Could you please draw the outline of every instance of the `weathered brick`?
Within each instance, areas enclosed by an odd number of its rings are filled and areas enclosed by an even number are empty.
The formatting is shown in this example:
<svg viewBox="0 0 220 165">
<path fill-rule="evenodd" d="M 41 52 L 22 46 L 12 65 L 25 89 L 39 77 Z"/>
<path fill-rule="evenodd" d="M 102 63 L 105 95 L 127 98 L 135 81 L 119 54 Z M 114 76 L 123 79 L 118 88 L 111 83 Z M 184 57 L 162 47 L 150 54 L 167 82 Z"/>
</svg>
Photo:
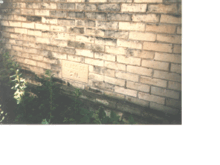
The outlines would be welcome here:
<svg viewBox="0 0 220 165">
<path fill-rule="evenodd" d="M 132 16 L 132 20 L 134 21 L 145 22 L 159 22 L 159 20 L 160 16 L 157 14 L 135 14 Z"/>
<path fill-rule="evenodd" d="M 17 27 L 21 27 L 21 22 L 9 21 L 8 21 L 10 26 Z M 1 20 L 1 22 L 2 22 L 2 21 Z"/>
<path fill-rule="evenodd" d="M 174 53 L 181 53 L 182 51 L 182 46 L 180 45 L 174 45 L 173 52 Z"/>
<path fill-rule="evenodd" d="M 105 61 L 105 67 L 117 70 L 120 70 L 125 71 L 125 65 L 111 62 Z"/>
<path fill-rule="evenodd" d="M 147 6 L 147 4 L 122 4 L 121 9 L 122 12 L 146 12 Z"/>
<path fill-rule="evenodd" d="M 148 50 L 156 51 L 163 52 L 172 52 L 172 44 L 155 43 L 151 42 L 144 42 L 143 45 L 143 49 Z"/>
<path fill-rule="evenodd" d="M 69 33 L 73 33 L 84 34 L 84 28 L 82 27 L 83 28 L 73 27 L 69 27 L 68 30 Z"/>
<path fill-rule="evenodd" d="M 89 0 L 89 2 L 104 3 L 108 1 L 106 0 Z"/>
<path fill-rule="evenodd" d="M 120 11 L 120 4 L 101 4 L 97 6 L 97 9 L 100 11 L 106 11 L 111 12 Z"/>
<path fill-rule="evenodd" d="M 139 76 L 134 74 L 127 73 L 118 71 L 117 73 L 116 71 L 116 77 L 119 78 L 127 80 L 132 80 L 130 81 L 138 82 L 139 77 L 138 79 Z"/>
<path fill-rule="evenodd" d="M 14 28 L 14 32 L 16 33 L 27 34 L 27 29 L 19 28 Z"/>
<path fill-rule="evenodd" d="M 35 10 L 35 15 L 38 16 L 49 16 L 50 15 L 50 11 L 48 10 Z M 53 12 L 53 11 L 52 10 L 52 12 Z"/>
<path fill-rule="evenodd" d="M 168 72 L 169 68 L 169 63 L 155 61 L 147 60 L 142 60 L 142 66 L 151 68 L 156 69 L 163 70 L 167 70 Z"/>
<path fill-rule="evenodd" d="M 41 62 L 37 62 L 37 66 L 40 67 L 47 69 L 51 69 L 51 65 L 46 63 Z"/>
<path fill-rule="evenodd" d="M 57 7 L 56 3 L 50 3 L 52 2 L 48 3 L 41 3 L 41 8 L 44 9 L 57 9 Z"/>
<path fill-rule="evenodd" d="M 175 25 L 157 25 L 159 24 L 155 25 L 151 25 L 147 24 L 146 27 L 146 31 L 152 32 L 167 33 L 175 33 L 176 27 Z"/>
<path fill-rule="evenodd" d="M 140 100 L 140 99 L 134 97 L 126 96 L 126 98 L 125 99 L 129 102 L 131 102 L 138 105 L 145 107 L 149 107 L 149 101 Z"/>
<path fill-rule="evenodd" d="M 9 22 L 7 21 L 1 21 L 1 25 L 4 26 L 9 26 Z"/>
<path fill-rule="evenodd" d="M 161 88 L 151 86 L 151 93 L 156 95 L 163 96 L 175 99 L 179 99 L 179 92 L 174 91 Z"/>
<path fill-rule="evenodd" d="M 125 55 L 127 51 L 126 48 L 118 47 L 109 46 L 105 46 L 105 52 L 110 53 L 116 54 L 119 55 L 117 54 Z"/>
<path fill-rule="evenodd" d="M 120 38 L 127 39 L 129 34 L 128 32 L 120 31 L 107 30 L 104 32 L 104 36 L 109 37 Z"/>
<path fill-rule="evenodd" d="M 75 6 L 75 10 L 82 11 L 85 9 L 85 4 L 79 3 L 78 2 Z"/>
<path fill-rule="evenodd" d="M 52 52 L 52 56 L 55 58 L 63 60 L 67 59 L 67 54 L 62 53 Z"/>
<path fill-rule="evenodd" d="M 56 18 L 42 17 L 42 23 L 55 24 L 57 24 L 57 19 Z"/>
<path fill-rule="evenodd" d="M 88 57 L 93 57 L 93 52 L 90 50 L 88 50 L 76 49 L 76 55 L 80 55 Z M 87 59 L 87 61 L 88 61 L 88 60 Z"/>
<path fill-rule="evenodd" d="M 100 81 L 103 81 L 104 80 L 104 76 L 102 75 L 97 74 L 93 73 L 89 73 L 89 79 Z"/>
<path fill-rule="evenodd" d="M 75 25 L 75 20 L 66 19 L 58 18 L 57 23 L 59 25 L 73 26 Z"/>
<path fill-rule="evenodd" d="M 116 39 L 106 38 L 96 37 L 95 39 L 95 43 L 98 44 L 107 45 L 112 46 L 116 46 L 116 42 L 117 40 Z"/>
<path fill-rule="evenodd" d="M 127 68 L 127 72 L 135 73 L 136 74 L 141 75 L 152 76 L 152 69 L 149 69 L 141 67 L 132 66 L 128 65 Z"/>
<path fill-rule="evenodd" d="M 105 29 L 117 29 L 118 27 L 118 22 L 110 22 L 102 21 L 98 21 L 97 26 L 98 28 Z"/>
<path fill-rule="evenodd" d="M 65 9 L 70 10 L 74 10 L 75 8 L 75 4 L 73 3 L 58 3 L 57 6 L 58 9 L 63 9 L 64 10 Z"/>
<path fill-rule="evenodd" d="M 181 44 L 181 35 L 168 35 L 158 34 L 157 37 L 157 41 L 159 41 L 171 43 Z"/>
<path fill-rule="evenodd" d="M 130 96 L 136 97 L 137 95 L 137 91 L 132 90 L 123 88 L 121 87 L 115 86 L 115 92 Z"/>
<path fill-rule="evenodd" d="M 156 103 L 150 102 L 150 107 L 151 109 L 155 109 L 161 111 L 165 113 L 176 114 L 180 111 L 179 110 L 174 108 L 169 107 L 162 105 Z"/>
<path fill-rule="evenodd" d="M 167 5 L 163 4 L 158 4 L 156 5 L 148 5 L 148 12 L 161 13 L 176 14 L 178 14 L 178 11 L 177 4 L 165 4 Z"/>
<path fill-rule="evenodd" d="M 76 41 L 84 42 L 93 43 L 94 43 L 94 37 L 88 36 L 82 36 L 76 35 Z"/>
<path fill-rule="evenodd" d="M 41 30 L 50 30 L 50 26 L 48 25 L 35 23 L 35 28 Z"/>
<path fill-rule="evenodd" d="M 130 41 L 119 39 L 117 41 L 117 45 L 119 46 L 131 48 L 137 49 L 141 49 L 142 48 L 142 44 L 140 42 L 134 41 Z"/>
<path fill-rule="evenodd" d="M 133 1 L 131 0 L 111 0 L 107 1 L 111 3 L 113 2 L 114 3 L 117 2 L 115 3 L 124 2 L 131 3 Z"/>
<path fill-rule="evenodd" d="M 84 62 L 84 57 L 74 56 L 72 55 L 68 55 L 68 60 L 78 62 Z"/>
<path fill-rule="evenodd" d="M 88 58 L 85 58 L 85 63 L 92 65 L 101 66 L 105 65 L 103 64 L 105 63 L 101 60 L 96 60 Z"/>
<path fill-rule="evenodd" d="M 95 58 L 96 58 L 109 61 L 115 61 L 115 55 L 106 54 L 102 53 L 95 53 Z"/>
<path fill-rule="evenodd" d="M 155 70 L 153 76 L 154 77 L 163 79 L 170 80 L 174 81 L 181 82 L 181 76 L 180 75 L 176 73 L 172 73 L 161 71 L 159 71 Z"/>
<path fill-rule="evenodd" d="M 51 16 L 58 17 L 66 17 L 67 15 L 68 14 L 64 11 L 50 11 Z M 49 10 L 48 9 L 48 11 L 49 11 Z M 49 15 L 49 14 L 48 13 L 48 15 Z"/>
<path fill-rule="evenodd" d="M 107 14 L 102 12 L 98 12 L 100 13 L 94 13 L 95 15 L 95 19 L 100 20 L 106 20 L 106 18 Z M 93 15 L 92 14 L 92 16 L 93 16 Z"/>
<path fill-rule="evenodd" d="M 150 86 L 148 85 L 144 85 L 139 83 L 127 81 L 126 86 L 128 88 L 140 91 L 145 92 L 149 92 L 150 90 Z"/>
<path fill-rule="evenodd" d="M 73 18 L 84 18 L 85 17 L 84 12 L 68 12 L 68 17 Z"/>
<path fill-rule="evenodd" d="M 123 56 L 119 55 L 121 56 L 117 56 L 117 62 L 127 64 L 140 66 L 141 59 L 139 58 L 129 57 Z"/>
<path fill-rule="evenodd" d="M 165 89 L 167 85 L 167 81 L 153 78 L 149 77 L 145 77 L 141 76 L 140 78 L 140 82 L 146 84 L 157 86 L 161 87 L 165 87 Z"/>
<path fill-rule="evenodd" d="M 48 38 L 44 38 L 36 37 L 36 42 L 39 43 L 49 44 L 50 43 L 50 39 Z"/>
<path fill-rule="evenodd" d="M 22 15 L 14 15 L 14 20 L 21 21 L 26 21 L 27 20 L 26 16 Z"/>
<path fill-rule="evenodd" d="M 143 23 L 137 23 L 123 22 L 119 22 L 119 29 L 122 30 L 131 30 L 140 31 L 144 31 L 145 29 L 145 24 Z"/>
<path fill-rule="evenodd" d="M 51 26 L 51 31 L 62 32 L 66 32 L 66 27 L 62 26 L 57 26 L 51 25 L 50 28 Z"/>
<path fill-rule="evenodd" d="M 165 104 L 165 98 L 153 95 L 147 93 L 139 92 L 138 94 L 138 98 L 144 100 L 152 102 L 155 102 L 159 104 Z"/>
<path fill-rule="evenodd" d="M 161 15 L 160 22 L 163 23 L 179 24 L 181 24 L 182 20 L 180 16 L 165 15 Z"/>
<path fill-rule="evenodd" d="M 177 64 L 171 64 L 171 68 L 170 71 L 173 72 L 177 73 L 181 73 L 181 65 Z"/>
<path fill-rule="evenodd" d="M 33 15 L 35 14 L 35 11 L 31 9 L 21 9 L 21 14 L 26 15 L 30 15 L 28 14 Z"/>
<path fill-rule="evenodd" d="M 148 41 L 155 41 L 156 39 L 156 34 L 152 33 L 148 33 L 134 32 L 130 32 L 129 35 L 129 39 L 139 40 Z"/>
<path fill-rule="evenodd" d="M 166 101 L 166 105 L 172 107 L 176 108 L 181 109 L 181 101 L 173 99 L 167 98 Z"/>
<path fill-rule="evenodd" d="M 179 26 L 177 28 L 177 34 L 182 34 L 182 28 L 183 27 Z"/>
<path fill-rule="evenodd" d="M 23 23 L 22 21 L 22 27 L 26 28 L 30 28 L 34 29 L 35 25 L 35 23 Z"/>
<path fill-rule="evenodd" d="M 171 89 L 181 91 L 181 83 L 170 81 L 168 83 L 168 88 Z"/>
<path fill-rule="evenodd" d="M 134 2 L 139 2 L 142 3 L 140 2 L 153 3 L 162 3 L 164 1 L 162 0 L 134 0 Z"/>
<path fill-rule="evenodd" d="M 96 9 L 96 5 L 94 4 L 85 4 L 85 9 L 83 10 L 88 11 L 95 11 Z"/>
<path fill-rule="evenodd" d="M 40 4 L 38 3 L 26 3 L 26 8 L 35 9 L 40 9 Z"/>
<path fill-rule="evenodd" d="M 121 86 L 125 86 L 125 80 L 114 78 L 105 76 L 104 81 L 111 84 Z"/>
<path fill-rule="evenodd" d="M 154 59 L 159 61 L 163 61 L 177 63 L 181 63 L 181 56 L 179 55 L 170 54 L 164 53 L 155 53 L 155 58 Z"/>
<path fill-rule="evenodd" d="M 85 0 L 67 0 L 67 2 L 85 2 Z M 64 2 L 65 2 L 65 1 L 64 0 Z"/>
<path fill-rule="evenodd" d="M 123 13 L 124 14 L 114 13 L 108 13 L 107 16 L 107 20 L 112 21 L 131 21 L 131 14 L 127 14 Z"/>
<path fill-rule="evenodd" d="M 144 51 L 140 50 L 128 49 L 126 54 L 130 56 L 142 58 L 147 59 L 153 59 L 154 57 L 154 52 Z"/>
</svg>

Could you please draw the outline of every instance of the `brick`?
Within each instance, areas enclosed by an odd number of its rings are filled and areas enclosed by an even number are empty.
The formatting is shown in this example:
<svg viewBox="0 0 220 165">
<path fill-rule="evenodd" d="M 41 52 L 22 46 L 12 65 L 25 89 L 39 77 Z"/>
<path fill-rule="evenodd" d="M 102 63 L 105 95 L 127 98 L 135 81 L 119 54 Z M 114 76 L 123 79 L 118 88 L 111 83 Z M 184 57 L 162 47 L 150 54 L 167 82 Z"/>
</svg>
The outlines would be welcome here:
<svg viewBox="0 0 220 165">
<path fill-rule="evenodd" d="M 69 29 L 68 27 L 68 32 L 71 33 L 73 33 L 84 34 L 84 28 L 73 27 L 75 28 L 70 27 Z"/>
<path fill-rule="evenodd" d="M 67 0 L 67 2 L 85 2 L 85 0 Z"/>
<path fill-rule="evenodd" d="M 144 31 L 145 29 L 145 24 L 143 23 L 135 23 L 123 22 L 119 22 L 119 29 L 122 30 L 129 30 Z"/>
<path fill-rule="evenodd" d="M 114 3 L 117 2 L 115 3 L 124 2 L 131 3 L 133 1 L 131 0 L 111 0 L 107 1 L 111 3 L 113 2 Z"/>
<path fill-rule="evenodd" d="M 155 41 L 156 39 L 156 34 L 152 33 L 148 33 L 134 32 L 130 32 L 129 35 L 129 39 L 139 40 L 146 41 Z"/>
<path fill-rule="evenodd" d="M 14 32 L 17 33 L 27 34 L 27 29 L 18 28 L 14 28 Z"/>
<path fill-rule="evenodd" d="M 102 75 L 97 74 L 93 73 L 89 73 L 89 79 L 100 81 L 103 81 L 104 80 L 104 76 Z"/>
<path fill-rule="evenodd" d="M 66 17 L 67 15 L 67 13 L 63 11 L 50 11 L 51 16 L 58 17 Z M 49 10 L 48 9 L 48 11 L 49 11 Z"/>
<path fill-rule="evenodd" d="M 137 95 L 137 91 L 132 90 L 123 88 L 121 87 L 115 86 L 115 92 L 130 96 L 136 97 Z"/>
<path fill-rule="evenodd" d="M 143 45 L 143 49 L 148 50 L 156 51 L 163 52 L 172 52 L 172 44 L 155 43 L 151 42 L 144 42 Z"/>
<path fill-rule="evenodd" d="M 52 56 L 55 58 L 63 60 L 67 59 L 67 54 L 60 53 L 54 52 L 52 52 Z"/>
<path fill-rule="evenodd" d="M 130 41 L 119 39 L 117 41 L 117 45 L 119 46 L 131 48 L 137 49 L 141 49 L 142 48 L 142 44 L 136 41 Z"/>
<path fill-rule="evenodd" d="M 85 10 L 85 4 L 83 4 L 79 3 L 75 5 L 75 10 L 81 11 Z"/>
<path fill-rule="evenodd" d="M 9 22 L 7 21 L 1 21 L 1 25 L 4 26 L 9 26 Z"/>
<path fill-rule="evenodd" d="M 161 71 L 159 71 L 155 70 L 153 76 L 153 77 L 158 78 L 169 80 L 180 82 L 181 82 L 181 76 L 180 75 L 176 73 L 172 73 Z"/>
<path fill-rule="evenodd" d="M 181 24 L 182 20 L 180 16 L 165 15 L 161 15 L 160 22 L 163 23 L 179 24 Z"/>
<path fill-rule="evenodd" d="M 85 63 L 92 65 L 100 66 L 104 66 L 104 62 L 101 60 L 97 60 L 86 58 L 85 59 Z"/>
<path fill-rule="evenodd" d="M 94 4 L 85 4 L 85 9 L 83 10 L 88 11 L 95 11 L 96 9 L 96 5 Z"/>
<path fill-rule="evenodd" d="M 174 53 L 181 53 L 182 51 L 182 46 L 180 45 L 174 45 L 173 52 Z"/>
<path fill-rule="evenodd" d="M 50 39 L 48 38 L 44 38 L 36 37 L 36 42 L 39 43 L 50 44 Z"/>
<path fill-rule="evenodd" d="M 48 3 L 41 3 L 41 8 L 44 9 L 57 9 L 57 7 L 56 3 L 50 3 L 52 2 Z"/>
<path fill-rule="evenodd" d="M 104 11 L 113 12 L 120 11 L 120 4 L 101 4 L 97 5 L 98 12 L 99 11 Z"/>
<path fill-rule="evenodd" d="M 17 27 L 21 27 L 21 22 L 8 21 L 10 26 Z"/>
<path fill-rule="evenodd" d="M 181 36 L 179 35 L 169 35 L 157 34 L 157 41 L 165 42 L 172 43 L 181 44 Z"/>
<path fill-rule="evenodd" d="M 115 56 L 113 55 L 101 53 L 95 53 L 95 58 L 96 58 L 109 61 L 115 61 Z"/>
<path fill-rule="evenodd" d="M 177 28 L 177 34 L 182 34 L 182 28 L 183 27 L 179 26 Z"/>
<path fill-rule="evenodd" d="M 95 15 L 95 19 L 100 20 L 106 20 L 106 15 L 108 14 L 104 13 L 98 12 L 100 13 L 94 13 Z"/>
<path fill-rule="evenodd" d="M 107 68 L 111 68 L 112 69 L 125 71 L 125 65 L 111 62 L 105 61 L 105 67 Z"/>
<path fill-rule="evenodd" d="M 107 30 L 104 32 L 104 35 L 107 37 L 111 37 L 118 38 L 127 39 L 129 34 L 128 32 L 119 31 Z"/>
<path fill-rule="evenodd" d="M 128 49 L 126 54 L 130 56 L 142 58 L 147 59 L 153 59 L 154 57 L 154 52 L 144 51 L 140 50 Z"/>
<path fill-rule="evenodd" d="M 167 98 L 166 101 L 166 105 L 172 107 L 176 108 L 181 109 L 181 101 L 173 99 Z"/>
<path fill-rule="evenodd" d="M 175 99 L 179 99 L 179 92 L 174 91 L 161 88 L 155 87 L 152 86 L 151 89 L 151 93 L 156 95 L 163 96 Z"/>
<path fill-rule="evenodd" d="M 101 29 L 117 29 L 118 27 L 118 22 L 110 22 L 102 21 L 98 21 L 97 27 Z"/>
<path fill-rule="evenodd" d="M 115 70 L 109 69 L 104 69 L 104 75 L 107 76 L 111 77 L 115 77 Z"/>
<path fill-rule="evenodd" d="M 121 94 L 116 93 L 107 91 L 103 91 L 104 95 L 106 95 L 110 97 L 120 99 L 124 99 L 125 96 Z"/>
<path fill-rule="evenodd" d="M 174 114 L 176 114 L 180 111 L 177 109 L 165 106 L 151 102 L 150 104 L 150 108 L 153 109 L 161 111 L 165 113 Z"/>
<path fill-rule="evenodd" d="M 117 40 L 116 39 L 106 38 L 97 37 L 95 38 L 95 42 L 96 44 L 107 45 L 112 46 L 116 46 L 116 42 Z"/>
<path fill-rule="evenodd" d="M 117 73 L 116 71 L 116 77 L 119 78 L 127 80 L 132 80 L 130 81 L 138 82 L 138 77 L 140 76 L 133 74 L 127 73 L 118 71 Z"/>
<path fill-rule="evenodd" d="M 50 11 L 48 10 L 35 10 L 35 15 L 38 16 L 49 16 L 50 15 Z"/>
<path fill-rule="evenodd" d="M 139 92 L 138 94 L 138 98 L 144 100 L 152 102 L 155 102 L 159 104 L 165 104 L 165 98 L 153 95 L 147 93 Z"/>
<path fill-rule="evenodd" d="M 115 85 L 120 86 L 125 86 L 125 80 L 114 78 L 105 76 L 104 81 L 105 79 L 105 82 Z"/>
<path fill-rule="evenodd" d="M 35 28 L 40 30 L 44 30 L 47 31 L 45 30 L 50 30 L 50 26 L 49 25 L 41 24 L 36 23 L 35 26 Z"/>
<path fill-rule="evenodd" d="M 90 50 L 88 50 L 76 49 L 76 55 L 81 55 L 87 57 L 93 57 L 93 52 Z M 88 61 L 88 60 L 87 59 L 87 61 Z"/>
<path fill-rule="evenodd" d="M 14 20 L 19 21 L 26 21 L 26 19 L 27 21 L 26 16 L 18 15 L 14 15 Z"/>
<path fill-rule="evenodd" d="M 22 14 L 26 15 L 24 14 L 28 15 L 31 14 L 29 15 L 34 15 L 35 11 L 34 13 L 34 10 L 30 9 L 21 9 L 21 14 Z"/>
<path fill-rule="evenodd" d="M 175 33 L 176 27 L 175 25 L 148 25 L 147 23 L 146 27 L 146 31 L 151 32 L 166 33 Z"/>
<path fill-rule="evenodd" d="M 77 41 L 83 42 L 94 43 L 94 38 L 89 36 L 82 36 L 76 35 L 76 41 Z"/>
<path fill-rule="evenodd" d="M 22 21 L 22 27 L 26 28 L 30 28 L 34 29 L 35 25 L 35 23 L 23 23 Z"/>
<path fill-rule="evenodd" d="M 149 92 L 150 90 L 150 86 L 148 85 L 146 85 L 134 82 L 127 81 L 126 86 L 128 88 L 133 89 L 139 91 L 145 92 Z"/>
<path fill-rule="evenodd" d="M 127 64 L 140 66 L 141 59 L 139 58 L 130 57 L 122 56 L 117 56 L 117 62 Z"/>
<path fill-rule="evenodd" d="M 125 55 L 127 51 L 126 48 L 118 47 L 109 46 L 105 46 L 105 52 L 115 54 L 119 55 L 117 54 Z"/>
<path fill-rule="evenodd" d="M 181 83 L 169 81 L 168 84 L 168 88 L 171 89 L 181 91 Z"/>
<path fill-rule="evenodd" d="M 12 8 L 26 8 L 26 3 L 13 3 L 11 4 Z"/>
<path fill-rule="evenodd" d="M 51 31 L 62 32 L 66 32 L 66 27 L 62 26 L 57 26 L 51 25 L 50 28 L 51 26 Z"/>
<path fill-rule="evenodd" d="M 57 9 L 59 9 L 66 10 L 64 9 L 70 10 L 74 10 L 75 8 L 75 4 L 73 3 L 58 3 L 57 5 Z"/>
<path fill-rule="evenodd" d="M 131 21 L 131 14 L 126 14 L 122 13 L 124 14 L 112 13 L 108 13 L 107 16 L 107 20 L 112 21 Z"/>
<path fill-rule="evenodd" d="M 138 105 L 145 107 L 149 107 L 149 102 L 147 101 L 141 100 L 137 98 L 128 96 L 127 95 L 125 99 L 129 102 L 131 102 Z"/>
<path fill-rule="evenodd" d="M 164 0 L 165 3 L 174 3 L 181 2 L 183 0 Z"/>
<path fill-rule="evenodd" d="M 96 3 L 94 2 L 99 3 L 104 3 L 108 1 L 106 0 L 89 0 L 89 2 L 93 2 Z"/>
<path fill-rule="evenodd" d="M 163 61 L 177 63 L 181 63 L 181 55 L 177 55 L 164 53 L 155 53 L 155 58 L 154 59 L 159 61 Z"/>
<path fill-rule="evenodd" d="M 171 64 L 171 69 L 170 70 L 171 72 L 180 73 L 181 75 L 181 65 L 175 64 Z"/>
<path fill-rule="evenodd" d="M 145 77 L 141 76 L 140 78 L 140 82 L 142 83 L 151 85 L 156 86 L 162 87 L 166 88 L 167 84 L 167 81 L 153 78 L 149 77 Z"/>
<path fill-rule="evenodd" d="M 57 24 L 57 19 L 55 18 L 42 17 L 42 23 L 55 24 Z"/>
<path fill-rule="evenodd" d="M 51 69 L 51 65 L 46 63 L 41 62 L 37 62 L 37 66 L 43 68 L 47 69 Z"/>
<path fill-rule="evenodd" d="M 147 4 L 122 4 L 121 9 L 122 12 L 146 12 L 147 6 Z"/>
<path fill-rule="evenodd" d="M 37 62 L 29 59 L 24 59 L 24 63 L 30 65 L 37 66 Z"/>
<path fill-rule="evenodd" d="M 169 68 L 169 63 L 155 61 L 147 60 L 142 60 L 142 66 L 155 69 L 163 70 L 167 70 L 168 72 Z"/>
<path fill-rule="evenodd" d="M 175 4 L 165 4 L 167 5 L 163 4 L 158 4 L 154 5 L 148 5 L 148 12 L 161 13 L 173 14 L 177 14 L 178 12 L 177 5 Z"/>
<path fill-rule="evenodd" d="M 68 55 L 68 60 L 78 62 L 84 62 L 84 57 L 74 56 L 72 55 Z"/>
<path fill-rule="evenodd" d="M 68 12 L 68 17 L 73 18 L 84 18 L 85 17 L 84 12 Z"/>
<path fill-rule="evenodd" d="M 67 20 L 69 19 L 64 19 L 58 18 L 57 23 L 59 25 L 73 26 L 75 25 L 75 20 L 69 20 L 71 19 Z"/>
<path fill-rule="evenodd" d="M 141 67 L 132 66 L 128 65 L 127 68 L 127 72 L 135 73 L 136 74 L 141 75 L 152 76 L 152 69 L 149 69 Z"/>
<path fill-rule="evenodd" d="M 26 8 L 35 9 L 40 9 L 40 4 L 38 3 L 26 3 Z"/>
<path fill-rule="evenodd" d="M 154 22 L 159 22 L 159 18 L 160 18 L 158 14 L 135 14 L 132 16 L 132 20 L 134 21 L 143 22 L 151 22 L 156 23 Z"/>
<path fill-rule="evenodd" d="M 23 47 L 21 46 L 16 46 L 14 45 L 12 46 L 13 50 L 19 51 L 23 51 Z"/>
<path fill-rule="evenodd" d="M 95 27 L 96 26 L 96 22 L 92 20 L 86 20 L 85 22 L 85 26 L 90 27 Z"/>
</svg>

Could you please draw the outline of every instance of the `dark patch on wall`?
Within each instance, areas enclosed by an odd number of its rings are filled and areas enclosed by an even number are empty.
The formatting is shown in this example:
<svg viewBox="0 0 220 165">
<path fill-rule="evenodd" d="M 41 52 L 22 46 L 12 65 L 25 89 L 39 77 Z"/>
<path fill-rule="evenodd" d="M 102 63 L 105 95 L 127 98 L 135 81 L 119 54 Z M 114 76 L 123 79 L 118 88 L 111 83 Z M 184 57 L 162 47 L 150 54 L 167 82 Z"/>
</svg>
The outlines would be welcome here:
<svg viewBox="0 0 220 165">
<path fill-rule="evenodd" d="M 75 33 L 84 34 L 84 28 L 80 28 L 74 27 L 75 28 L 70 28 L 69 31 L 71 33 Z"/>
<path fill-rule="evenodd" d="M 42 18 L 43 17 L 33 16 L 27 16 L 27 21 L 34 22 L 41 22 Z"/>
</svg>

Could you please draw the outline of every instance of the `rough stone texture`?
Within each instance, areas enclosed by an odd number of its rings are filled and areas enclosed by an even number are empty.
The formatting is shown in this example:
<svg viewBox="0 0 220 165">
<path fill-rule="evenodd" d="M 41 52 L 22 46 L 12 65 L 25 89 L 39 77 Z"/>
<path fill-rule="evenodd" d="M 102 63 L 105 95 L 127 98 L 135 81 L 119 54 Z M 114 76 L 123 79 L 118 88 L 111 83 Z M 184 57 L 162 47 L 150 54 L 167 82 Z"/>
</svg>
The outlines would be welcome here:
<svg viewBox="0 0 220 165">
<path fill-rule="evenodd" d="M 8 0 L 7 3 L 0 4 L 0 29 L 3 40 L 4 48 L 14 55 L 19 63 L 26 66 L 30 70 L 41 75 L 47 69 L 52 69 L 57 77 L 69 82 L 77 88 L 86 89 L 91 92 L 99 93 L 100 97 L 91 99 L 95 102 L 123 111 L 138 115 L 142 115 L 143 111 L 131 106 L 125 106 L 128 102 L 161 111 L 167 113 L 177 113 L 181 108 L 181 45 L 182 35 L 181 0 L 82 0 L 52 0 L 48 1 L 34 0 L 17 0 L 12 2 Z M 101 97 L 105 95 L 124 100 L 117 104 Z"/>
</svg>

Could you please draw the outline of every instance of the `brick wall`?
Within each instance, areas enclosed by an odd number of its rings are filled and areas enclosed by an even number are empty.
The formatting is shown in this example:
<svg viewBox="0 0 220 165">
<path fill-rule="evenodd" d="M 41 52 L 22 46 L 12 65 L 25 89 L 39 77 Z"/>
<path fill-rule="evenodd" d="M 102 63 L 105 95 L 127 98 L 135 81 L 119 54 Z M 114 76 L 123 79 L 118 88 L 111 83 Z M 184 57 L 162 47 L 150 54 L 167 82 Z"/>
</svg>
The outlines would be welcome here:
<svg viewBox="0 0 220 165">
<path fill-rule="evenodd" d="M 69 82 L 72 85 L 79 88 L 94 90 L 106 95 L 117 98 L 146 107 L 170 113 L 177 113 L 181 108 L 181 4 L 181 0 L 4 0 L 4 4 L 0 4 L 0 12 L 1 34 L 3 37 L 4 48 L 10 52 L 22 66 L 38 74 L 44 73 L 45 69 L 51 69 L 55 74 L 55 76 Z"/>
</svg>

